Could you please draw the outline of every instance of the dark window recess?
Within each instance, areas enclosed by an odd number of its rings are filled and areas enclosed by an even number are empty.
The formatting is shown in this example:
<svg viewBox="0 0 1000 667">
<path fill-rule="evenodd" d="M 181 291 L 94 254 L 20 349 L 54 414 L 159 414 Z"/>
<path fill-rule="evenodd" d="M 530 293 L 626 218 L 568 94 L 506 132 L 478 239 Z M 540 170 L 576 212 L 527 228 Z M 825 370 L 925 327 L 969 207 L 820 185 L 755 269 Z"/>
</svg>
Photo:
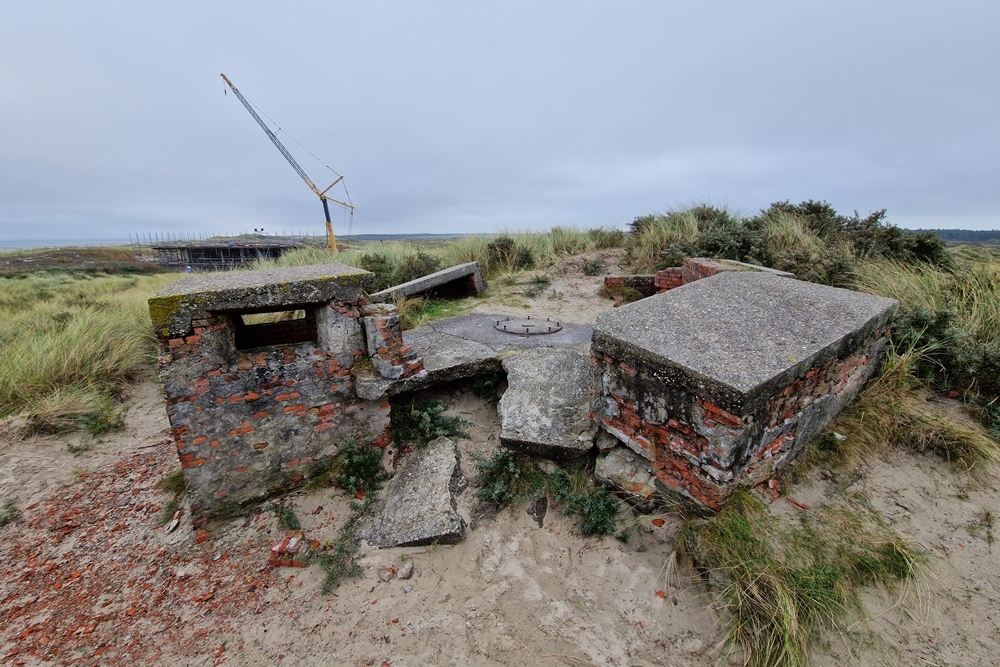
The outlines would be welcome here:
<svg viewBox="0 0 1000 667">
<path fill-rule="evenodd" d="M 231 315 L 235 330 L 235 345 L 238 350 L 246 350 L 260 347 L 286 345 L 313 341 L 317 341 L 317 330 L 315 309 L 296 309 L 292 310 L 252 313 L 237 313 Z"/>
</svg>

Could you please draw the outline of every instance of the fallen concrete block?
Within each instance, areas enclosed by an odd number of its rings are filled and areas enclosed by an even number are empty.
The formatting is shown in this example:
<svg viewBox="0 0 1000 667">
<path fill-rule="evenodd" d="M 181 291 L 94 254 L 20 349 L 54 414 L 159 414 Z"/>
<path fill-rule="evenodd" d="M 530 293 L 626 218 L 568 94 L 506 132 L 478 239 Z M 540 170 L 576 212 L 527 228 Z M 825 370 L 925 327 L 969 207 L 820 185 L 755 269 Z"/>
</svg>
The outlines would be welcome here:
<svg viewBox="0 0 1000 667">
<path fill-rule="evenodd" d="M 464 523 L 455 508 L 453 492 L 459 480 L 456 444 L 447 437 L 439 437 L 425 447 L 412 452 L 395 476 L 380 493 L 379 497 L 359 520 L 355 529 L 355 538 L 382 548 L 458 542 L 464 537 Z"/>
<path fill-rule="evenodd" d="M 655 476 L 649 462 L 644 458 L 624 447 L 617 447 L 606 455 L 598 457 L 595 468 L 595 476 L 598 480 L 611 485 L 633 496 L 638 500 L 643 502 L 647 501 L 656 493 Z"/>
<path fill-rule="evenodd" d="M 593 445 L 597 427 L 591 417 L 595 404 L 596 386 L 591 363 L 587 355 L 577 350 L 538 348 L 511 355 L 502 361 L 507 374 L 508 388 L 501 399 L 498 408 L 501 425 L 501 443 L 508 448 L 557 460 L 566 460 L 584 455 Z"/>
<path fill-rule="evenodd" d="M 453 266 L 405 283 L 391 287 L 369 295 L 370 302 L 388 302 L 402 296 L 406 297 L 429 294 L 441 297 L 456 297 L 477 296 L 486 290 L 487 285 L 480 267 L 476 261 Z"/>
</svg>

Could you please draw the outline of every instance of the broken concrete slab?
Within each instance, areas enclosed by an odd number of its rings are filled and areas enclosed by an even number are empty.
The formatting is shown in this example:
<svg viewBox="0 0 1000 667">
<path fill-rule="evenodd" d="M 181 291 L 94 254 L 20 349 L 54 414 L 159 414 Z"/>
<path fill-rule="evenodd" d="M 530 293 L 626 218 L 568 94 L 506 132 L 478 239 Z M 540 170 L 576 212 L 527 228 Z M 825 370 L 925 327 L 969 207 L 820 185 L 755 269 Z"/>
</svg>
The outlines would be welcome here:
<svg viewBox="0 0 1000 667">
<path fill-rule="evenodd" d="M 501 368 L 500 358 L 506 353 L 527 348 L 576 346 L 581 347 L 588 345 L 592 334 L 592 327 L 577 324 L 561 323 L 562 330 L 551 334 L 525 336 L 498 331 L 494 324 L 508 316 L 488 314 L 472 314 L 437 320 L 426 326 L 403 332 L 403 343 L 412 347 L 413 354 L 423 358 L 425 374 L 419 377 L 405 378 L 395 381 L 385 379 L 373 373 L 364 374 L 359 372 L 355 388 L 358 396 L 370 400 L 416 391 L 435 384 L 499 372 Z"/>
<path fill-rule="evenodd" d="M 595 410 L 596 384 L 589 355 L 575 349 L 536 348 L 512 354 L 502 361 L 507 374 L 508 387 L 499 403 L 498 409 L 501 426 L 500 442 L 508 448 L 534 455 L 559 460 L 573 459 L 587 453 L 593 445 L 597 427 L 591 416 Z"/>
<path fill-rule="evenodd" d="M 355 529 L 355 538 L 382 548 L 458 542 L 464 537 L 464 523 L 455 508 L 453 493 L 459 480 L 457 448 L 455 442 L 446 437 L 440 437 L 429 443 L 426 447 L 413 451 L 393 478 L 380 493 L 379 497 L 359 520 Z"/>
<path fill-rule="evenodd" d="M 371 294 L 368 299 L 373 302 L 388 302 L 400 297 L 406 297 L 429 294 L 442 297 L 454 296 L 458 297 L 477 296 L 484 292 L 487 286 L 478 262 L 471 262 L 453 266 L 399 285 Z"/>
<path fill-rule="evenodd" d="M 649 501 L 656 492 L 655 475 L 648 461 L 627 448 L 619 446 L 597 459 L 594 474 L 597 479 L 635 497 L 639 501 L 644 502 Z"/>
</svg>

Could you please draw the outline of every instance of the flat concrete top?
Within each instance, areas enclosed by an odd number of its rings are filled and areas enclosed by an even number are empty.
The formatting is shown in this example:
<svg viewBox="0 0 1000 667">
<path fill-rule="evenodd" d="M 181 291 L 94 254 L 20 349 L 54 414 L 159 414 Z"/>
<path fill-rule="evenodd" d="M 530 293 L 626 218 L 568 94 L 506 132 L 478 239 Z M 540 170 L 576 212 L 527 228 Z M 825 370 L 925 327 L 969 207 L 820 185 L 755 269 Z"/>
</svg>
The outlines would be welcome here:
<svg viewBox="0 0 1000 667">
<path fill-rule="evenodd" d="M 368 272 L 358 268 L 339 263 L 252 270 L 218 272 L 194 274 L 170 284 L 157 292 L 155 296 L 188 295 L 201 295 L 224 292 L 231 290 L 253 290 L 274 285 L 281 285 L 289 289 L 295 289 L 348 276 L 366 276 Z"/>
<path fill-rule="evenodd" d="M 513 335 L 494 329 L 495 321 L 506 319 L 507 315 L 485 314 L 470 314 L 461 316 L 436 320 L 423 327 L 403 332 L 403 342 L 412 345 L 416 355 L 423 357 L 426 374 L 398 380 L 387 380 L 380 378 L 357 378 L 358 394 L 373 401 L 385 394 L 392 395 L 414 391 L 436 384 L 500 370 L 500 357 L 525 349 L 545 347 L 585 347 L 591 339 L 593 328 L 583 325 L 562 323 L 562 330 L 557 333 L 527 336 Z"/>
<path fill-rule="evenodd" d="M 679 368 L 690 377 L 723 385 L 744 394 L 809 362 L 838 343 L 864 329 L 869 330 L 888 322 L 898 304 L 895 300 L 756 272 L 735 271 L 718 274 L 624 306 L 599 317 L 594 332 L 595 348 L 631 352 L 654 366 Z"/>
<path fill-rule="evenodd" d="M 338 263 L 245 271 L 233 271 L 193 275 L 177 281 L 163 288 L 148 300 L 154 326 L 160 335 L 180 335 L 189 329 L 191 320 L 202 317 L 209 311 L 233 311 L 261 309 L 322 303 L 336 299 L 354 302 L 360 300 L 362 288 L 372 281 L 372 274 L 361 269 Z"/>
</svg>

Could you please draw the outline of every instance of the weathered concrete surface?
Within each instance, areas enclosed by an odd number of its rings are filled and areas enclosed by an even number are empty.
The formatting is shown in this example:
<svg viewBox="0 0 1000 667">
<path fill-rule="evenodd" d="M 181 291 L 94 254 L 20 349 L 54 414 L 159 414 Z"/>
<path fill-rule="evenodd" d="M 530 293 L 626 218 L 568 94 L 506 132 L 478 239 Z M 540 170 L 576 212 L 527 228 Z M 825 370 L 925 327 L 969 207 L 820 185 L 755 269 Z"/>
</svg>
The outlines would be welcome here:
<svg viewBox="0 0 1000 667">
<path fill-rule="evenodd" d="M 735 486 L 760 483 L 796 455 L 858 392 L 874 370 L 887 339 L 889 323 L 897 305 L 893 300 L 756 272 L 735 271 L 704 278 L 600 316 L 595 328 L 592 351 L 601 376 L 602 428 L 651 462 L 658 478 L 667 488 L 716 510 Z"/>
<path fill-rule="evenodd" d="M 463 316 L 437 320 L 426 326 L 402 333 L 404 343 L 411 346 L 414 354 L 422 358 L 426 375 L 394 381 L 387 380 L 373 373 L 359 373 L 356 384 L 358 396 L 370 400 L 419 390 L 432 385 L 501 371 L 500 358 L 507 352 L 538 347 L 586 346 L 590 340 L 593 328 L 583 325 L 563 323 L 561 331 L 553 334 L 526 336 L 514 335 L 495 330 L 494 323 L 508 316 L 488 314 L 472 314 Z"/>
<path fill-rule="evenodd" d="M 338 263 L 248 271 L 236 271 L 195 275 L 177 281 L 163 288 L 148 300 L 154 328 L 159 336 L 181 336 L 190 332 L 192 320 L 206 318 L 210 312 L 227 311 L 256 312 L 287 306 L 335 301 L 356 302 L 360 300 L 363 288 L 373 280 L 373 275 L 364 270 Z"/>
<path fill-rule="evenodd" d="M 456 511 L 453 492 L 458 482 L 458 457 L 455 443 L 446 437 L 440 437 L 412 453 L 395 476 L 380 493 L 378 498 L 359 520 L 355 530 L 355 538 L 382 548 L 458 542 L 464 537 L 464 523 Z"/>
<path fill-rule="evenodd" d="M 453 266 L 414 280 L 379 291 L 370 295 L 369 299 L 373 302 L 386 302 L 391 301 L 401 296 L 413 296 L 428 293 L 451 296 L 477 296 L 486 290 L 486 283 L 481 269 L 478 262 L 470 262 Z"/>
<path fill-rule="evenodd" d="M 888 323 L 896 310 L 896 300 L 756 272 L 733 271 L 695 282 L 600 315 L 594 330 L 594 349 L 630 363 L 629 358 L 642 366 L 644 374 L 668 382 L 678 382 L 697 389 L 699 395 L 731 411 L 752 410 L 770 397 L 770 389 L 782 386 L 804 370 L 838 356 Z"/>
<path fill-rule="evenodd" d="M 556 460 L 572 459 L 587 453 L 593 446 L 597 428 L 592 416 L 595 409 L 596 381 L 589 355 L 577 349 L 536 348 L 511 354 L 503 359 L 503 366 L 507 373 L 508 386 L 499 403 L 498 409 L 501 426 L 500 438 L 503 445 L 511 449 Z"/>
<path fill-rule="evenodd" d="M 595 468 L 595 477 L 599 480 L 630 494 L 640 501 L 648 501 L 656 492 L 655 476 L 648 461 L 626 447 L 616 447 L 606 455 L 598 457 Z"/>
</svg>

